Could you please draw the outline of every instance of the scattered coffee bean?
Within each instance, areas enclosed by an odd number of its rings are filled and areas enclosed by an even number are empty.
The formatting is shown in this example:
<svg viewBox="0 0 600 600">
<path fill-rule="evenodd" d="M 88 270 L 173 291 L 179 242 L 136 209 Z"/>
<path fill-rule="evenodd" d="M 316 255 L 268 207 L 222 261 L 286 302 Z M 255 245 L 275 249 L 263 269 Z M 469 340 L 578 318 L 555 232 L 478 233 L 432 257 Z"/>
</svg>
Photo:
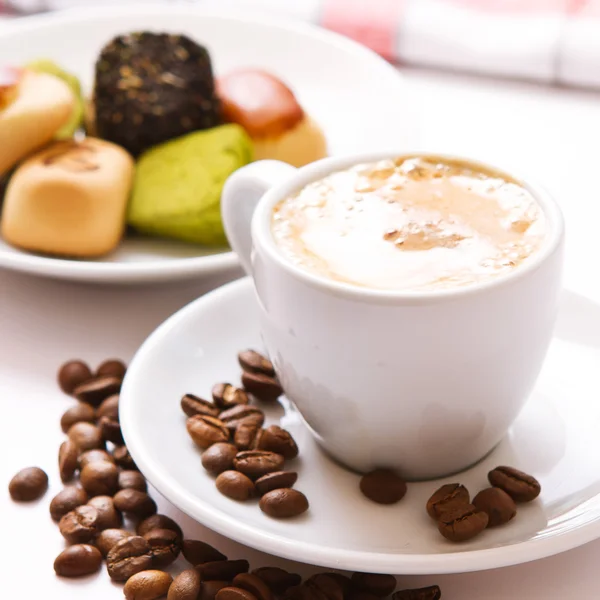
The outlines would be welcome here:
<svg viewBox="0 0 600 600">
<path fill-rule="evenodd" d="M 252 424 L 262 428 L 265 418 L 265 416 L 263 411 L 253 406 L 245 405 L 237 405 L 220 413 L 219 418 L 231 433 L 235 433 L 236 429 L 243 424 Z"/>
<path fill-rule="evenodd" d="M 353 586 L 360 591 L 369 593 L 380 598 L 388 596 L 393 592 L 396 586 L 396 579 L 393 575 L 362 573 L 356 572 L 351 577 L 351 581 Z"/>
<path fill-rule="evenodd" d="M 495 527 L 506 523 L 516 516 L 517 509 L 514 500 L 505 492 L 501 489 L 496 487 L 492 487 L 480 491 L 473 499 L 472 503 L 477 510 L 485 512 L 489 519 L 487 527 Z"/>
<path fill-rule="evenodd" d="M 133 470 L 122 470 L 118 476 L 118 485 L 119 489 L 127 489 L 129 488 L 144 492 L 147 492 L 147 483 L 145 478 L 139 471 Z"/>
<path fill-rule="evenodd" d="M 259 600 L 273 600 L 274 596 L 270 588 L 261 578 L 256 575 L 248 573 L 241 573 L 235 576 L 232 583 L 236 587 L 244 589 L 250 592 Z"/>
<path fill-rule="evenodd" d="M 111 496 L 117 492 L 118 488 L 118 479 L 119 471 L 116 465 L 110 462 L 104 461 L 96 461 L 88 464 L 80 471 L 80 480 L 81 484 L 90 497 L 97 496 Z"/>
<path fill-rule="evenodd" d="M 392 595 L 393 600 L 441 600 L 441 589 L 436 585 L 432 586 L 416 589 L 399 590 Z"/>
<path fill-rule="evenodd" d="M 79 360 L 72 360 L 63 364 L 59 370 L 58 375 L 58 382 L 61 390 L 67 394 L 71 395 L 76 387 L 92 378 L 92 374 L 90 369 L 87 364 Z"/>
<path fill-rule="evenodd" d="M 238 360 L 242 370 L 257 373 L 261 373 L 271 377 L 275 376 L 275 371 L 271 361 L 256 351 L 250 349 L 240 352 L 238 355 Z"/>
<path fill-rule="evenodd" d="M 241 378 L 244 389 L 258 399 L 267 402 L 272 402 L 276 401 L 283 391 L 278 381 L 273 377 L 259 373 L 244 371 Z"/>
<path fill-rule="evenodd" d="M 87 450 L 79 455 L 78 462 L 80 471 L 84 469 L 88 465 L 94 462 L 106 462 L 110 463 L 115 464 L 115 459 L 105 450 Z"/>
<path fill-rule="evenodd" d="M 506 492 L 515 502 L 529 502 L 537 498 L 541 491 L 541 487 L 538 481 L 534 477 L 514 468 L 506 466 L 499 466 L 488 473 L 488 479 L 491 485 L 499 488 Z"/>
<path fill-rule="evenodd" d="M 283 569 L 276 567 L 263 567 L 253 570 L 252 573 L 262 579 L 269 587 L 274 594 L 278 596 L 284 594 L 287 589 L 299 585 L 301 581 L 300 575 L 288 572 Z"/>
<path fill-rule="evenodd" d="M 79 448 L 74 441 L 67 440 L 60 445 L 58 460 L 60 477 L 62 481 L 66 483 L 72 479 L 78 467 Z"/>
<path fill-rule="evenodd" d="M 192 394 L 185 394 L 181 400 L 181 407 L 184 413 L 189 417 L 200 415 L 209 416 L 214 418 L 218 417 L 220 411 L 213 403 Z"/>
<path fill-rule="evenodd" d="M 187 539 L 183 541 L 182 548 L 182 554 L 187 561 L 194 566 L 209 562 L 214 562 L 222 560 L 227 560 L 227 557 L 215 548 L 203 541 Z"/>
<path fill-rule="evenodd" d="M 102 376 L 94 378 L 79 385 L 74 389 L 73 394 L 80 401 L 89 403 L 93 406 L 97 407 L 108 397 L 119 393 L 122 385 L 122 379 L 111 376 Z"/>
<path fill-rule="evenodd" d="M 196 567 L 201 577 L 203 582 L 212 580 L 225 581 L 231 581 L 237 574 L 248 572 L 249 568 L 248 560 L 240 559 L 238 560 L 223 560 L 208 562 L 201 564 Z"/>
<path fill-rule="evenodd" d="M 142 519 L 144 519 L 156 513 L 157 507 L 155 502 L 146 492 L 142 492 L 131 488 L 127 488 L 116 493 L 113 499 L 117 509 L 128 515 Z"/>
<path fill-rule="evenodd" d="M 309 507 L 308 500 L 304 494 L 294 489 L 284 488 L 270 491 L 261 497 L 259 504 L 261 510 L 266 514 L 275 518 L 290 518 L 295 517 L 307 511 Z"/>
<path fill-rule="evenodd" d="M 229 441 L 229 430 L 219 419 L 202 415 L 196 415 L 187 419 L 186 424 L 187 430 L 194 443 L 201 449 L 205 449 L 216 443 Z"/>
<path fill-rule="evenodd" d="M 251 479 L 242 473 L 238 471 L 229 470 L 219 474 L 216 480 L 216 487 L 222 494 L 232 499 L 239 501 L 246 501 L 254 495 L 255 491 L 255 487 Z"/>
<path fill-rule="evenodd" d="M 460 542 L 468 540 L 474 537 L 480 533 L 487 527 L 488 521 L 488 516 L 485 512 L 477 510 L 472 504 L 466 504 L 457 508 L 443 512 L 438 522 L 438 529 L 445 538 L 453 542 Z"/>
<path fill-rule="evenodd" d="M 136 528 L 136 534 L 142 536 L 155 529 L 168 530 L 175 532 L 180 541 L 183 539 L 183 532 L 177 523 L 172 519 L 166 515 L 160 514 L 154 514 L 139 523 Z"/>
<path fill-rule="evenodd" d="M 109 359 L 100 364 L 95 374 L 96 377 L 104 377 L 104 376 L 117 378 L 122 379 L 124 378 L 126 371 L 126 367 L 122 360 L 116 359 Z"/>
<path fill-rule="evenodd" d="M 215 404 L 219 409 L 224 410 L 239 405 L 248 405 L 249 399 L 245 391 L 228 383 L 219 383 L 212 387 L 212 396 Z"/>
<path fill-rule="evenodd" d="M 244 589 L 236 587 L 231 586 L 227 586 L 219 590 L 216 596 L 216 600 L 257 600 L 257 598 L 250 592 Z"/>
<path fill-rule="evenodd" d="M 123 445 L 124 446 L 118 446 L 114 449 L 112 454 L 115 462 L 117 465 L 124 469 L 133 470 L 138 470 L 136 465 L 128 451 L 127 447 Z"/>
<path fill-rule="evenodd" d="M 67 433 L 71 426 L 79 422 L 83 422 L 94 423 L 96 418 L 96 410 L 90 405 L 79 401 L 78 403 L 65 411 L 62 416 L 60 421 L 62 432 Z"/>
<path fill-rule="evenodd" d="M 344 600 L 344 593 L 343 588 L 336 579 L 325 573 L 322 573 L 311 576 L 302 586 L 310 592 L 311 597 L 318 598 L 323 598 L 326 600 Z"/>
<path fill-rule="evenodd" d="M 183 571 L 175 577 L 168 591 L 167 600 L 198 600 L 201 587 L 201 579 L 197 570 L 192 568 Z"/>
<path fill-rule="evenodd" d="M 124 441 L 119 422 L 109 417 L 104 416 L 99 419 L 98 424 L 103 439 L 116 445 L 122 445 Z"/>
<path fill-rule="evenodd" d="M 261 432 L 261 426 L 255 423 L 249 422 L 247 423 L 242 423 L 236 427 L 234 434 L 234 443 L 238 450 L 242 451 L 256 448 L 256 443 L 259 432 Z"/>
<path fill-rule="evenodd" d="M 83 544 L 76 544 L 67 548 L 58 555 L 54 562 L 54 570 L 58 576 L 67 577 L 76 577 L 88 575 L 97 572 L 100 568 L 102 561 L 102 556 L 99 550 L 91 545 Z"/>
<path fill-rule="evenodd" d="M 119 421 L 119 395 L 115 394 L 110 396 L 103 401 L 97 408 L 96 413 L 97 418 L 106 417 L 114 420 Z"/>
<path fill-rule="evenodd" d="M 394 471 L 386 469 L 378 469 L 368 473 L 361 478 L 359 485 L 360 489 L 364 496 L 377 503 L 382 504 L 393 504 L 399 501 L 405 496 L 407 489 L 405 481 L 397 474 Z"/>
<path fill-rule="evenodd" d="M 77 422 L 68 431 L 68 436 L 71 441 L 75 443 L 81 452 L 92 449 L 100 449 L 104 448 L 104 442 L 100 430 L 95 425 L 85 422 Z"/>
<path fill-rule="evenodd" d="M 432 518 L 437 519 L 446 511 L 455 509 L 470 503 L 470 496 L 468 491 L 463 485 L 456 483 L 442 485 L 427 501 L 426 509 L 428 513 Z"/>
<path fill-rule="evenodd" d="M 135 574 L 142 571 L 151 569 L 152 563 L 152 559 L 150 546 L 146 540 L 140 536 L 133 536 L 123 539 L 118 542 L 111 548 L 106 557 L 108 574 L 115 581 L 126 581 Z"/>
<path fill-rule="evenodd" d="M 255 486 L 258 493 L 261 496 L 275 489 L 288 488 L 292 488 L 295 483 L 296 483 L 298 476 L 296 472 L 286 471 L 277 471 L 275 472 L 269 473 L 261 477 L 255 481 Z"/>
<path fill-rule="evenodd" d="M 222 588 L 230 586 L 230 582 L 226 581 L 203 581 L 201 585 L 200 596 L 198 600 L 215 600 L 217 594 Z"/>
<path fill-rule="evenodd" d="M 169 565 L 177 559 L 181 550 L 181 536 L 175 531 L 168 529 L 152 529 L 143 535 L 144 539 L 150 544 L 152 557 L 152 563 L 154 568 L 163 568 Z"/>
<path fill-rule="evenodd" d="M 236 469 L 250 478 L 255 480 L 270 472 L 281 471 L 284 465 L 284 458 L 279 454 L 273 452 L 257 450 L 241 451 L 236 456 L 233 462 Z"/>
<path fill-rule="evenodd" d="M 296 443 L 291 434 L 286 430 L 276 425 L 272 425 L 261 432 L 257 440 L 256 449 L 274 452 L 283 456 L 287 460 L 295 459 L 298 455 L 298 448 Z"/>
<path fill-rule="evenodd" d="M 64 538 L 71 544 L 85 543 L 91 541 L 97 533 L 97 519 L 98 515 L 97 511 L 94 507 L 86 505 L 81 505 L 66 514 L 59 520 L 59 529 Z"/>
<path fill-rule="evenodd" d="M 59 492 L 52 500 L 49 508 L 52 519 L 58 521 L 66 514 L 79 506 L 86 504 L 88 500 L 88 495 L 82 488 L 74 486 L 68 486 Z"/>
<path fill-rule="evenodd" d="M 122 529 L 106 529 L 99 533 L 95 540 L 95 545 L 101 551 L 102 556 L 106 557 L 109 551 L 120 541 L 134 536 L 134 534 L 129 531 Z"/>
<path fill-rule="evenodd" d="M 94 507 L 97 512 L 97 520 L 96 522 L 97 530 L 100 531 L 107 529 L 117 529 L 121 527 L 123 521 L 121 513 L 115 508 L 113 499 L 109 496 L 103 495 L 99 495 L 89 500 L 88 505 Z"/>
<path fill-rule="evenodd" d="M 238 452 L 238 449 L 233 444 L 222 442 L 212 445 L 202 453 L 201 462 L 205 469 L 210 473 L 214 475 L 218 475 L 224 471 L 233 469 L 234 459 Z"/>
<path fill-rule="evenodd" d="M 32 501 L 38 499 L 46 492 L 48 485 L 48 477 L 44 471 L 37 467 L 29 467 L 21 470 L 13 476 L 8 487 L 11 498 L 16 501 Z"/>
<path fill-rule="evenodd" d="M 169 574 L 159 570 L 145 570 L 137 573 L 127 580 L 124 586 L 123 590 L 126 600 L 154 600 L 166 595 L 173 580 Z"/>
<path fill-rule="evenodd" d="M 334 579 L 338 584 L 342 590 L 345 598 L 352 592 L 353 586 L 350 577 L 338 573 L 330 572 L 326 572 L 322 574 Z"/>
</svg>

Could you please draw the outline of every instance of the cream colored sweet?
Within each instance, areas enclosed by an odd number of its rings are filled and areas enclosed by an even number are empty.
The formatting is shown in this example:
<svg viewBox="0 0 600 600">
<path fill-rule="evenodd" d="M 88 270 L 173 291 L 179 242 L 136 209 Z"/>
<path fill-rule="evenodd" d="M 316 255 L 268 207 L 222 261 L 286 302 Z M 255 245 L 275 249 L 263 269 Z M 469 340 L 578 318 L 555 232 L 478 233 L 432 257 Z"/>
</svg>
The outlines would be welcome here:
<svg viewBox="0 0 600 600">
<path fill-rule="evenodd" d="M 88 138 L 80 142 L 71 141 L 55 143 L 25 161 L 14 173 L 7 188 L 0 225 L 3 239 L 13 245 L 27 250 L 56 255 L 79 257 L 97 257 L 112 251 L 120 241 L 125 227 L 125 213 L 133 179 L 134 161 L 127 152 L 115 144 L 94 138 Z"/>
</svg>

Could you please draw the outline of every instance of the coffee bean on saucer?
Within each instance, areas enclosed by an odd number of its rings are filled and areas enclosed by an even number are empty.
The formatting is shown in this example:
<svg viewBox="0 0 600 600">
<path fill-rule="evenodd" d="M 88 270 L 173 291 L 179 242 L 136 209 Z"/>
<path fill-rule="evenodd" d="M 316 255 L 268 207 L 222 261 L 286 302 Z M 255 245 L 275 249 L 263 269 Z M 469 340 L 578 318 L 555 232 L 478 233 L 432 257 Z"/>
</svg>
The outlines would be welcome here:
<svg viewBox="0 0 600 600">
<path fill-rule="evenodd" d="M 240 573 L 233 578 L 233 586 L 244 589 L 250 592 L 259 600 L 273 600 L 273 593 L 269 587 L 261 578 L 256 575 L 248 573 Z"/>
<path fill-rule="evenodd" d="M 242 423 L 236 427 L 234 434 L 234 443 L 238 450 L 244 450 L 255 449 L 258 436 L 262 430 L 260 425 L 252 422 Z"/>
<path fill-rule="evenodd" d="M 124 446 L 117 446 L 113 451 L 112 455 L 116 464 L 124 469 L 133 470 L 138 470 L 136 465 L 128 451 L 127 447 L 123 445 Z"/>
<path fill-rule="evenodd" d="M 245 390 L 260 400 L 267 402 L 274 402 L 283 392 L 280 384 L 275 378 L 261 373 L 256 373 L 245 371 L 241 375 L 242 384 Z"/>
<path fill-rule="evenodd" d="M 130 488 L 118 491 L 113 498 L 116 508 L 127 515 L 139 518 L 144 519 L 156 513 L 157 509 L 156 503 L 147 493 Z"/>
<path fill-rule="evenodd" d="M 245 391 L 228 383 L 218 383 L 212 387 L 212 395 L 215 405 L 222 410 L 228 409 L 238 405 L 248 405 L 249 399 Z"/>
<path fill-rule="evenodd" d="M 439 586 L 435 585 L 417 589 L 413 589 L 399 590 L 392 595 L 393 600 L 441 600 L 441 591 Z"/>
<path fill-rule="evenodd" d="M 537 498 L 541 491 L 541 487 L 538 481 L 534 477 L 514 468 L 506 466 L 499 466 L 488 473 L 488 479 L 491 485 L 499 488 L 506 492 L 516 502 L 529 502 Z"/>
<path fill-rule="evenodd" d="M 492 487 L 480 491 L 474 498 L 472 503 L 477 509 L 486 513 L 489 516 L 488 527 L 495 527 L 506 523 L 516 516 L 517 508 L 515 502 L 508 494 L 501 489 L 496 487 Z"/>
<path fill-rule="evenodd" d="M 95 376 L 97 377 L 101 377 L 105 376 L 118 378 L 123 379 L 125 375 L 126 371 L 126 367 L 122 360 L 116 359 L 109 359 L 100 364 L 96 371 Z"/>
<path fill-rule="evenodd" d="M 88 465 L 94 462 L 106 462 L 110 463 L 115 464 L 114 458 L 105 450 L 99 449 L 94 449 L 83 452 L 79 455 L 78 460 L 78 465 L 80 470 L 82 470 Z"/>
<path fill-rule="evenodd" d="M 265 416 L 263 411 L 253 406 L 245 405 L 237 405 L 220 413 L 219 418 L 228 429 L 233 433 L 241 424 L 252 424 L 262 428 L 265 418 Z"/>
<path fill-rule="evenodd" d="M 98 514 L 95 508 L 87 505 L 79 506 L 63 516 L 59 522 L 59 529 L 64 538 L 71 544 L 85 543 L 91 541 L 97 533 L 97 520 Z"/>
<path fill-rule="evenodd" d="M 97 418 L 107 417 L 114 420 L 119 421 L 119 394 L 114 394 L 105 399 L 97 408 L 96 413 Z"/>
<path fill-rule="evenodd" d="M 258 450 L 240 451 L 233 460 L 235 469 L 246 475 L 251 479 L 255 480 L 269 473 L 282 470 L 285 460 L 280 454 L 273 452 Z"/>
<path fill-rule="evenodd" d="M 152 562 L 154 568 L 165 568 L 176 560 L 181 551 L 181 536 L 175 531 L 168 529 L 152 529 L 142 536 L 149 544 L 151 548 Z"/>
<path fill-rule="evenodd" d="M 76 443 L 70 440 L 67 440 L 62 443 L 59 449 L 59 454 L 58 458 L 59 470 L 61 481 L 66 482 L 70 481 L 73 477 L 78 467 L 79 449 Z"/>
<path fill-rule="evenodd" d="M 229 470 L 219 474 L 216 480 L 216 487 L 222 494 L 232 499 L 239 501 L 246 501 L 254 495 L 255 491 L 255 487 L 251 479 L 242 473 L 238 471 Z"/>
<path fill-rule="evenodd" d="M 457 508 L 443 512 L 438 522 L 438 529 L 445 538 L 453 542 L 460 542 L 468 540 L 474 537 L 480 533 L 487 527 L 488 521 L 488 516 L 485 512 L 480 511 L 470 504 L 466 504 Z"/>
<path fill-rule="evenodd" d="M 112 463 L 104 461 L 97 461 L 88 464 L 80 471 L 80 481 L 82 486 L 86 491 L 90 497 L 97 496 L 111 496 L 117 492 L 118 488 L 118 479 L 119 471 L 116 465 Z"/>
<path fill-rule="evenodd" d="M 37 467 L 29 467 L 21 470 L 13 476 L 9 484 L 9 492 L 12 499 L 16 501 L 32 501 L 38 499 L 46 492 L 48 485 L 48 477 L 44 471 Z"/>
<path fill-rule="evenodd" d="M 167 600 L 198 600 L 201 587 L 201 579 L 197 570 L 192 568 L 184 570 L 175 577 L 168 591 Z"/>
<path fill-rule="evenodd" d="M 353 590 L 353 585 L 351 580 L 348 576 L 333 572 L 326 572 L 322 574 L 334 579 L 338 584 L 342 590 L 345 598 L 349 596 Z M 356 590 L 355 590 L 355 593 L 362 593 Z"/>
<path fill-rule="evenodd" d="M 304 494 L 294 489 L 284 488 L 270 491 L 260 498 L 259 506 L 264 513 L 274 518 L 290 518 L 295 517 L 307 511 L 309 507 L 308 500 Z"/>
<path fill-rule="evenodd" d="M 359 485 L 360 489 L 364 496 L 377 503 L 382 504 L 393 504 L 401 500 L 406 493 L 407 489 L 405 481 L 398 475 L 394 471 L 386 469 L 377 469 L 364 475 L 361 479 Z"/>
<path fill-rule="evenodd" d="M 99 550 L 93 546 L 86 544 L 77 544 L 69 547 L 62 551 L 57 557 L 54 562 L 54 570 L 58 576 L 67 577 L 76 577 L 88 575 L 96 572 L 100 569 L 102 561 L 102 556 Z"/>
<path fill-rule="evenodd" d="M 192 394 L 185 394 L 181 400 L 181 407 L 184 413 L 189 417 L 200 415 L 208 416 L 216 418 L 219 415 L 220 409 L 210 402 Z"/>
<path fill-rule="evenodd" d="M 195 444 L 201 449 L 205 449 L 216 443 L 229 441 L 229 430 L 219 419 L 202 415 L 196 415 L 186 420 L 186 427 L 189 434 Z"/>
<path fill-rule="evenodd" d="M 75 443 L 81 452 L 92 449 L 100 449 L 104 448 L 104 442 L 99 428 L 92 424 L 85 422 L 79 422 L 72 425 L 68 431 L 68 438 Z"/>
<path fill-rule="evenodd" d="M 150 546 L 146 540 L 140 536 L 132 536 L 123 539 L 115 544 L 108 553 L 106 558 L 108 574 L 113 581 L 126 581 L 135 574 L 142 571 L 151 569 L 152 565 L 152 559 Z"/>
<path fill-rule="evenodd" d="M 442 485 L 427 501 L 426 509 L 428 513 L 432 518 L 437 519 L 447 510 L 452 510 L 460 507 L 464 505 L 468 505 L 470 501 L 470 496 L 468 491 L 462 484 L 456 483 Z"/>
<path fill-rule="evenodd" d="M 230 586 L 230 581 L 224 581 L 212 580 L 210 581 L 202 581 L 199 599 L 197 600 L 215 600 L 217 593 L 222 589 L 226 587 Z"/>
<path fill-rule="evenodd" d="M 311 596 L 315 598 L 323 598 L 326 600 L 344 600 L 344 588 L 335 578 L 326 573 L 320 573 L 310 577 L 304 584 L 305 588 L 312 592 Z"/>
<path fill-rule="evenodd" d="M 81 384 L 74 389 L 73 394 L 80 401 L 89 403 L 93 406 L 97 407 L 107 398 L 120 392 L 122 383 L 122 379 L 111 376 L 101 376 L 92 379 Z"/>
<path fill-rule="evenodd" d="M 231 586 L 227 586 L 218 591 L 215 597 L 218 600 L 257 600 L 257 598 L 250 592 L 244 589 L 236 587 Z"/>
<path fill-rule="evenodd" d="M 106 557 L 109 551 L 120 541 L 135 536 L 132 532 L 122 529 L 106 529 L 97 535 L 95 542 L 96 547 L 100 550 L 102 556 Z"/>
<path fill-rule="evenodd" d="M 74 486 L 67 486 L 56 495 L 52 500 L 49 508 L 52 519 L 58 521 L 66 514 L 79 506 L 86 504 L 88 500 L 88 495 L 82 488 Z"/>
<path fill-rule="evenodd" d="M 183 533 L 179 525 L 172 519 L 166 515 L 160 514 L 154 514 L 139 523 L 136 528 L 136 534 L 142 536 L 155 529 L 170 530 L 176 533 L 177 537 L 181 540 L 183 539 Z"/>
<path fill-rule="evenodd" d="M 59 370 L 58 375 L 58 382 L 61 390 L 67 394 L 71 395 L 76 387 L 92 378 L 92 374 L 90 369 L 87 364 L 79 360 L 72 360 L 63 364 Z"/>
<path fill-rule="evenodd" d="M 276 425 L 272 425 L 263 430 L 257 438 L 256 449 L 261 450 L 265 450 L 277 453 L 281 455 L 287 460 L 295 459 L 298 455 L 298 448 L 296 443 L 291 434 L 286 430 Z"/>
<path fill-rule="evenodd" d="M 261 477 L 255 481 L 255 486 L 258 493 L 261 496 L 272 490 L 284 488 L 292 488 L 296 482 L 298 477 L 297 472 L 287 471 L 278 471 L 269 473 Z"/>
<path fill-rule="evenodd" d="M 274 594 L 278 596 L 284 594 L 287 589 L 299 585 L 301 581 L 301 576 L 295 573 L 290 573 L 283 569 L 276 567 L 262 567 L 252 571 L 252 573 L 262 579 L 269 587 Z"/>
<path fill-rule="evenodd" d="M 202 453 L 201 462 L 205 469 L 213 475 L 217 475 L 225 471 L 233 469 L 234 459 L 239 451 L 236 446 L 229 443 L 222 442 L 214 444 Z"/>
<path fill-rule="evenodd" d="M 159 570 L 145 570 L 137 573 L 127 580 L 123 589 L 124 595 L 126 600 L 154 600 L 166 595 L 173 580 L 169 574 Z"/>
<path fill-rule="evenodd" d="M 249 568 L 249 564 L 247 560 L 242 559 L 238 560 L 223 560 L 204 563 L 196 567 L 201 577 L 203 582 L 212 580 L 225 581 L 232 581 L 235 576 L 239 574 L 248 572 Z"/>
<path fill-rule="evenodd" d="M 89 500 L 87 505 L 94 507 L 97 512 L 97 516 L 96 525 L 99 532 L 106 529 L 117 529 L 121 527 L 123 521 L 121 513 L 115 508 L 113 499 L 109 496 L 103 495 L 99 495 Z"/>
<path fill-rule="evenodd" d="M 238 353 L 238 360 L 241 367 L 244 371 L 259 373 L 272 377 L 275 376 L 275 371 L 271 361 L 256 351 L 252 350 L 246 350 Z"/>
<path fill-rule="evenodd" d="M 351 581 L 354 588 L 360 591 L 369 593 L 375 596 L 382 598 L 390 595 L 394 590 L 396 586 L 396 579 L 393 575 L 364 573 L 356 572 L 351 577 Z"/>
<path fill-rule="evenodd" d="M 129 488 L 144 492 L 147 492 L 147 483 L 145 478 L 139 471 L 131 470 L 121 470 L 118 476 L 118 489 L 125 489 Z"/>
<path fill-rule="evenodd" d="M 215 548 L 207 543 L 197 540 L 187 539 L 183 541 L 182 548 L 182 554 L 187 561 L 194 566 L 209 562 L 213 562 L 223 560 L 227 560 L 227 557 Z"/>
<path fill-rule="evenodd" d="M 90 405 L 79 401 L 78 403 L 65 411 L 62 416 L 60 421 L 62 432 L 67 433 L 71 426 L 79 422 L 83 422 L 94 423 L 96 419 L 96 410 Z"/>
</svg>

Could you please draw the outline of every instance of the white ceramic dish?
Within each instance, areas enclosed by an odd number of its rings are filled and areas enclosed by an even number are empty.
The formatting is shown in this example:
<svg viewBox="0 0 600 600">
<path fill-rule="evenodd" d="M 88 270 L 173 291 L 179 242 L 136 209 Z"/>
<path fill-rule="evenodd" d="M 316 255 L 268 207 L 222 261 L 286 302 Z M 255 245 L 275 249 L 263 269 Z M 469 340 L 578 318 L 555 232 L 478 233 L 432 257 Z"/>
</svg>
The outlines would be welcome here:
<svg viewBox="0 0 600 600">
<path fill-rule="evenodd" d="M 398 505 L 385 507 L 371 503 L 360 495 L 357 476 L 334 463 L 319 450 L 293 408 L 271 410 L 268 416 L 292 431 L 301 449 L 300 459 L 289 465 L 299 472 L 298 488 L 306 493 L 311 503 L 310 511 L 298 519 L 278 522 L 263 515 L 255 504 L 239 504 L 219 494 L 211 477 L 201 468 L 200 455 L 185 431 L 185 418 L 179 407 L 180 396 L 189 391 L 209 398 L 211 386 L 218 381 L 240 382 L 236 353 L 246 347 L 261 348 L 256 301 L 251 282 L 247 279 L 227 285 L 192 303 L 165 322 L 145 342 L 131 363 L 121 396 L 121 422 L 127 444 L 136 462 L 154 486 L 176 506 L 212 529 L 248 545 L 287 558 L 335 568 L 375 572 L 412 573 L 449 573 L 488 569 L 525 562 L 564 551 L 600 537 L 600 438 L 597 433 L 600 420 L 600 380 L 596 374 L 600 358 L 600 305 L 587 298 L 564 291 L 556 330 L 543 371 L 533 394 L 507 436 L 493 452 L 479 464 L 457 476 L 436 481 L 410 484 L 406 498 Z M 471 542 L 455 545 L 443 540 L 424 510 L 426 499 L 441 483 L 460 480 L 474 493 L 486 486 L 486 472 L 499 464 L 514 465 L 534 474 L 541 482 L 543 491 L 538 501 L 520 507 L 517 517 L 507 526 L 486 532 Z"/>
<path fill-rule="evenodd" d="M 324 127 L 331 155 L 417 146 L 416 116 L 404 82 L 395 69 L 371 51 L 341 36 L 306 24 L 247 16 L 234 16 L 184 4 L 167 4 L 84 9 L 27 18 L 0 33 L 0 64 L 21 64 L 40 57 L 53 59 L 82 78 L 85 88 L 90 89 L 95 58 L 103 45 L 117 34 L 137 30 L 171 31 L 189 35 L 209 48 L 217 74 L 239 66 L 259 66 L 283 77 L 296 92 L 304 107 Z M 50 258 L 27 253 L 12 248 L 0 240 L 0 267 L 47 276 L 95 282 L 133 283 L 198 277 L 235 268 L 238 261 L 232 252 L 207 252 L 197 247 L 160 240 L 131 238 L 125 241 L 114 255 L 98 261 L 78 261 Z"/>
</svg>

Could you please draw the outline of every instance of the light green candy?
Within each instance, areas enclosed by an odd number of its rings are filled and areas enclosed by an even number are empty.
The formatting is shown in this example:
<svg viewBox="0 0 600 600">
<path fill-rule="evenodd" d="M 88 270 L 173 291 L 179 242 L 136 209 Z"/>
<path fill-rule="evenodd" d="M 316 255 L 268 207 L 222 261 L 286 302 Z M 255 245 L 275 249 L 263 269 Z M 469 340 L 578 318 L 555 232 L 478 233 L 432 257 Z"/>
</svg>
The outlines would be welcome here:
<svg viewBox="0 0 600 600">
<path fill-rule="evenodd" d="M 223 185 L 229 175 L 252 160 L 252 143 L 246 132 L 239 125 L 230 124 L 188 134 L 150 149 L 138 159 L 132 196 L 128 209 L 128 223 L 142 233 L 179 239 L 184 241 L 213 246 L 222 246 L 227 243 L 221 219 L 220 201 Z"/>
</svg>

